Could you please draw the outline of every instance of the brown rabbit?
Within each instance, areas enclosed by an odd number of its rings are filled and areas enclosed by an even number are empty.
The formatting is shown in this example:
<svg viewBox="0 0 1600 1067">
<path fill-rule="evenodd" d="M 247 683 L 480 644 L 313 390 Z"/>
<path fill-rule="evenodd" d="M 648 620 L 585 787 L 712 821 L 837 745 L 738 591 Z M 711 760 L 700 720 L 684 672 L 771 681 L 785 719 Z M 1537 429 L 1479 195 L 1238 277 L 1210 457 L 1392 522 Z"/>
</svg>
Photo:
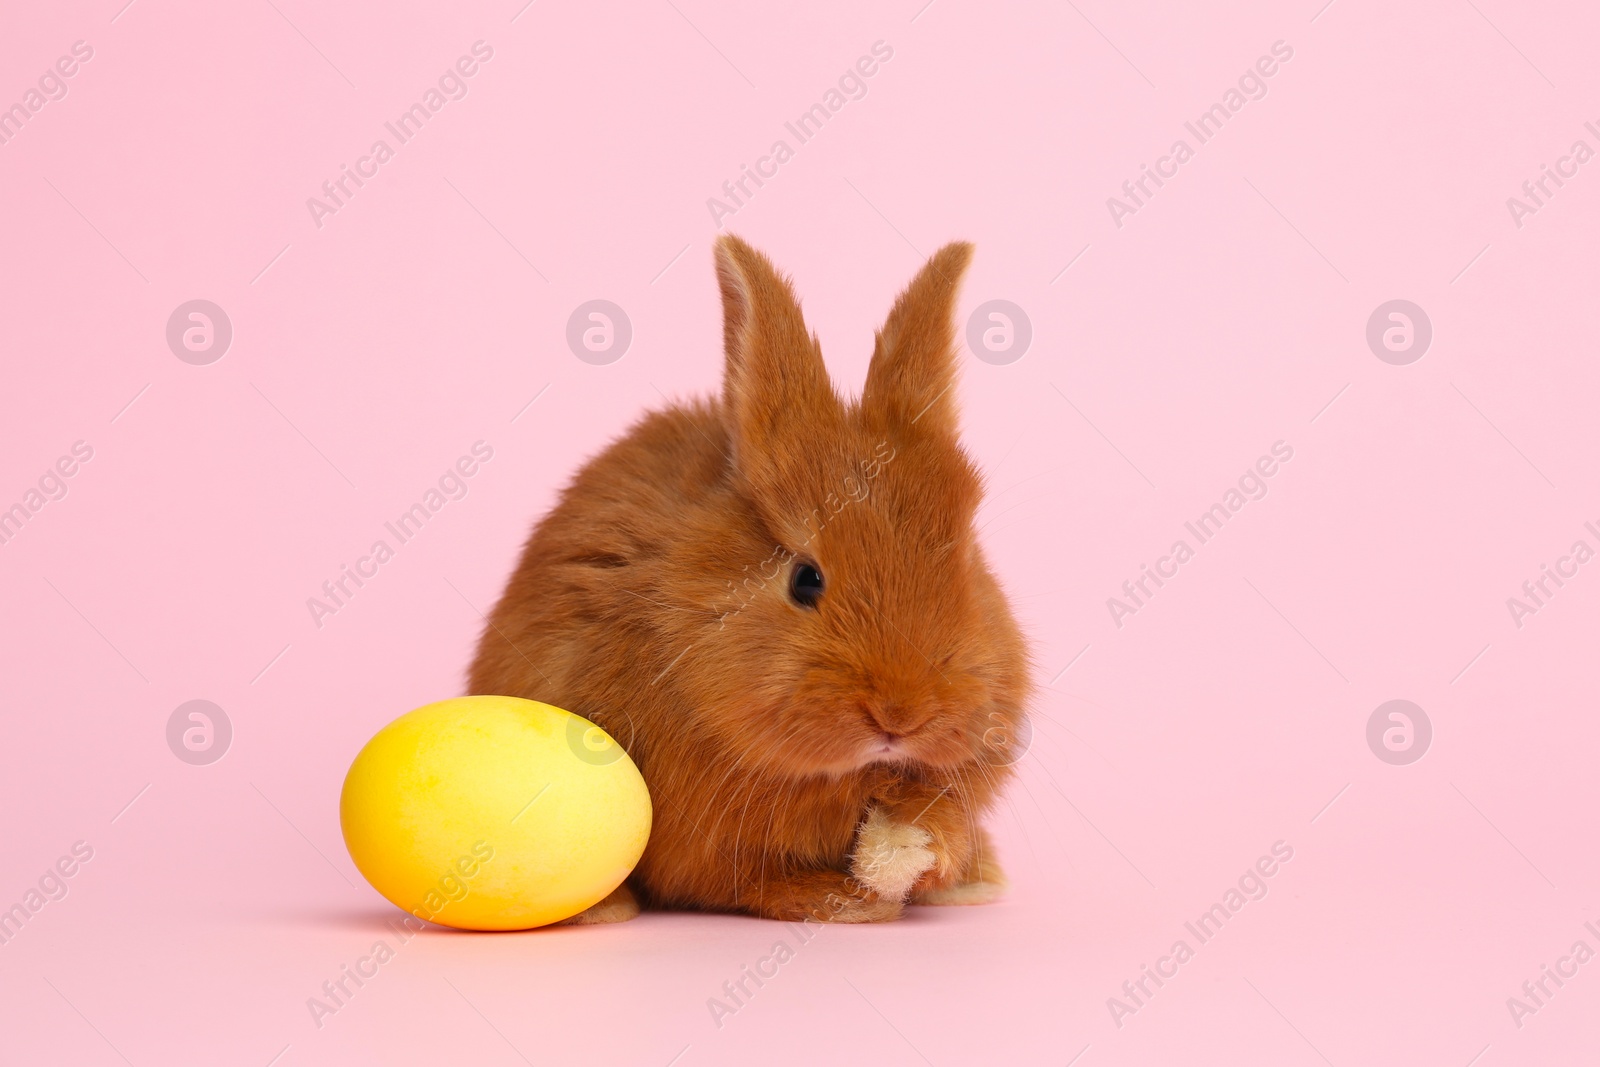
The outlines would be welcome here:
<svg viewBox="0 0 1600 1067">
<path fill-rule="evenodd" d="M 655 808 L 649 847 L 626 884 L 573 922 L 620 921 L 645 906 L 735 911 L 784 920 L 878 921 L 897 918 L 906 903 L 986 903 L 1005 885 L 979 817 L 993 804 L 1016 756 L 1030 684 L 1023 638 L 974 537 L 981 478 L 956 439 L 954 300 L 972 246 L 952 242 L 930 259 L 899 299 L 878 335 L 862 399 L 845 404 L 835 393 L 789 282 L 747 242 L 724 235 L 714 249 L 724 311 L 725 372 L 722 398 L 652 413 L 582 469 L 526 543 L 520 563 L 483 634 L 469 680 L 472 693 L 524 696 L 567 708 L 598 723 L 623 745 L 646 778 Z"/>
</svg>

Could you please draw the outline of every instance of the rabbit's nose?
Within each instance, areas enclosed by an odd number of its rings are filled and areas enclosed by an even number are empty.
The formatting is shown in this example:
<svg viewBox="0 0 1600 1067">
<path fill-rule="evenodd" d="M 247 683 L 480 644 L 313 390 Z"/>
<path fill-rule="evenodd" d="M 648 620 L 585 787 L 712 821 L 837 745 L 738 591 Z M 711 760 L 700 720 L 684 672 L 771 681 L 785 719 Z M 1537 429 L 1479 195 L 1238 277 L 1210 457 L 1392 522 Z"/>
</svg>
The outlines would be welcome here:
<svg viewBox="0 0 1600 1067">
<path fill-rule="evenodd" d="M 867 709 L 869 716 L 878 729 L 892 741 L 897 741 L 913 732 L 921 725 L 917 709 L 913 706 L 899 702 L 883 702 L 869 705 Z"/>
</svg>

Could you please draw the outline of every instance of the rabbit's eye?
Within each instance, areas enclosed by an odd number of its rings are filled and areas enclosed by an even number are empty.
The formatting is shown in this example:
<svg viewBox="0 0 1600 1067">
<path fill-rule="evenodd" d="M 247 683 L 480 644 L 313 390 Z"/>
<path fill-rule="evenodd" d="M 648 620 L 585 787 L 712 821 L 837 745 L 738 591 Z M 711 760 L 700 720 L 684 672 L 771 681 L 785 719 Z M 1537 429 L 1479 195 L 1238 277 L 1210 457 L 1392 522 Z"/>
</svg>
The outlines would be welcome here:
<svg viewBox="0 0 1600 1067">
<path fill-rule="evenodd" d="M 801 607 L 815 608 L 824 588 L 823 576 L 815 566 L 808 563 L 799 563 L 793 570 L 790 581 L 790 596 Z"/>
</svg>

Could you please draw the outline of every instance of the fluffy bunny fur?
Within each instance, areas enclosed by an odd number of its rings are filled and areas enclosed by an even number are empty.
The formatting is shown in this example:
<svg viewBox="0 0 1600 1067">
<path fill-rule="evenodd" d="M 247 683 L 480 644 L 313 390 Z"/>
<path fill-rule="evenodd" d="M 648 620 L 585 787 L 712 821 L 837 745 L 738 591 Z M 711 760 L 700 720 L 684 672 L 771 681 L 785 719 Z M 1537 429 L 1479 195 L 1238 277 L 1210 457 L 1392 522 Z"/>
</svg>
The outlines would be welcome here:
<svg viewBox="0 0 1600 1067">
<path fill-rule="evenodd" d="M 722 397 L 652 413 L 584 467 L 527 541 L 519 565 L 485 629 L 470 676 L 471 692 L 525 696 L 589 717 L 622 743 L 649 783 L 656 818 L 648 848 L 626 884 L 575 922 L 608 922 L 633 917 L 640 906 L 736 911 L 783 920 L 877 921 L 896 918 L 906 903 L 977 903 L 995 898 L 1005 883 L 979 820 L 1011 771 L 993 751 L 1020 729 L 1030 686 L 1023 638 L 974 538 L 981 479 L 956 439 L 954 301 L 972 246 L 950 243 L 931 258 L 897 301 L 879 333 L 862 398 L 840 401 L 788 280 L 744 240 L 725 235 L 714 248 L 725 321 L 725 371 Z M 789 580 L 800 565 L 815 565 L 826 584 L 813 608 L 792 599 Z"/>
</svg>

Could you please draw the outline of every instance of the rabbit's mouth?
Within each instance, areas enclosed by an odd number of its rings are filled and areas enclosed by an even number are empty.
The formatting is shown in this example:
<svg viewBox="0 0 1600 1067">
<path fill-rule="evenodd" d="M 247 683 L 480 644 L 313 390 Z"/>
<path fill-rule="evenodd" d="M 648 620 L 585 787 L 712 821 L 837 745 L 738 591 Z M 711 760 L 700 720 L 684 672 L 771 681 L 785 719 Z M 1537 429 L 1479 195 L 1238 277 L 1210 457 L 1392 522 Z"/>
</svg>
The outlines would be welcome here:
<svg viewBox="0 0 1600 1067">
<path fill-rule="evenodd" d="M 871 743 L 870 751 L 873 756 L 879 758 L 902 758 L 910 754 L 903 735 L 880 731 L 877 738 Z"/>
<path fill-rule="evenodd" d="M 920 758 L 910 735 L 878 729 L 866 745 L 862 763 L 866 765 L 885 763 L 919 762 Z"/>
</svg>

